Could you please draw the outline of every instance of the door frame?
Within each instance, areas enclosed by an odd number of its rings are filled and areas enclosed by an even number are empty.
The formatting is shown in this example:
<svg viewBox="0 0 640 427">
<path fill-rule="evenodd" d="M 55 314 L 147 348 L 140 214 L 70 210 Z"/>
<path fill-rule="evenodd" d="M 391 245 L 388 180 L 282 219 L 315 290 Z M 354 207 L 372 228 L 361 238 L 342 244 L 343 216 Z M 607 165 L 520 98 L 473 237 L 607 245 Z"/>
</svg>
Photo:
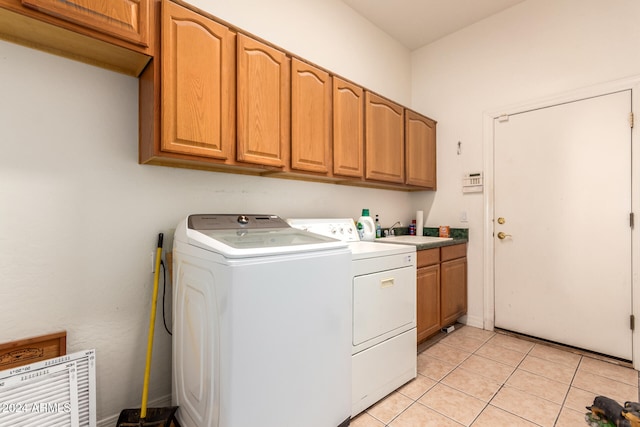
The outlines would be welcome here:
<svg viewBox="0 0 640 427">
<path fill-rule="evenodd" d="M 509 115 L 552 106 L 557 104 L 577 101 L 582 99 L 624 90 L 631 90 L 632 106 L 636 122 L 631 130 L 632 145 L 631 150 L 631 208 L 636 218 L 635 225 L 631 231 L 631 252 L 632 314 L 637 317 L 640 315 L 640 149 L 635 149 L 634 144 L 639 144 L 640 110 L 640 76 L 596 85 L 548 97 L 507 106 L 483 112 L 483 156 L 484 182 L 483 205 L 484 272 L 483 283 L 484 290 L 483 317 L 483 328 L 492 331 L 495 325 L 494 283 L 495 277 L 495 257 L 494 220 L 493 216 L 494 208 L 494 119 L 504 115 Z M 634 368 L 640 371 L 640 318 L 632 334 L 632 359 Z"/>
</svg>

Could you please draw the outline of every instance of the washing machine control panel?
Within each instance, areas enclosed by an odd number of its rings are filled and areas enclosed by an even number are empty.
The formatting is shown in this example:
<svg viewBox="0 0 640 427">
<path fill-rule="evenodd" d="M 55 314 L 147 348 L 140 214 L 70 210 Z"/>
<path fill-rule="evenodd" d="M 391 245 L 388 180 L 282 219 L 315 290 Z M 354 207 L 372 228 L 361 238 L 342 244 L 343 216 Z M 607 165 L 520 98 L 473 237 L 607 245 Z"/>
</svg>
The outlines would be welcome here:
<svg viewBox="0 0 640 427">
<path fill-rule="evenodd" d="M 245 229 L 260 229 L 283 228 L 288 228 L 289 226 L 284 220 L 276 215 L 260 215 L 238 214 L 199 214 L 188 216 L 188 227 L 197 231 L 212 230 Z"/>
<path fill-rule="evenodd" d="M 293 227 L 317 234 L 347 242 L 360 241 L 356 226 L 352 218 L 339 218 L 337 219 L 287 219 L 287 222 Z"/>
</svg>

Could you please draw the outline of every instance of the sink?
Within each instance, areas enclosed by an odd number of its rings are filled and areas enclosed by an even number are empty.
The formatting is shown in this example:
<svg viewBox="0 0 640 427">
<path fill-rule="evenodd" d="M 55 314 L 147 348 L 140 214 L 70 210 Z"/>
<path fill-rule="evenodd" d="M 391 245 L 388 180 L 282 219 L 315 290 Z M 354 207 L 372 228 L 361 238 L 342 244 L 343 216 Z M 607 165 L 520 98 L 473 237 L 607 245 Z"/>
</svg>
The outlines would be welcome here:
<svg viewBox="0 0 640 427">
<path fill-rule="evenodd" d="M 449 241 L 453 238 L 446 238 L 430 236 L 422 236 L 404 235 L 399 236 L 389 236 L 376 241 L 383 242 L 394 243 L 409 244 L 413 244 L 418 245 L 422 244 Z"/>
</svg>

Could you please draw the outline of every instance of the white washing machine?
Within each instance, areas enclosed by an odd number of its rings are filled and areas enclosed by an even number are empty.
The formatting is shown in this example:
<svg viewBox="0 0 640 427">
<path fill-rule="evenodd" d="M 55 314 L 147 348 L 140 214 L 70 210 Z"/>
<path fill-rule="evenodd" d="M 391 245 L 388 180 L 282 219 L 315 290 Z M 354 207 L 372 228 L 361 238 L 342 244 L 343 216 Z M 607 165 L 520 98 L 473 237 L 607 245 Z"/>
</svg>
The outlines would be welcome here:
<svg viewBox="0 0 640 427">
<path fill-rule="evenodd" d="M 416 376 L 417 366 L 416 321 L 416 246 L 360 241 L 354 221 L 348 219 L 287 219 L 288 223 L 297 228 L 348 242 L 352 253 L 350 293 L 352 293 L 352 408 L 351 415 L 355 416 Z"/>
<path fill-rule="evenodd" d="M 348 426 L 351 413 L 351 294 L 350 287 L 351 255 L 346 243 L 292 228 L 279 217 L 271 215 L 226 215 L 191 215 L 180 223 L 175 232 L 173 251 L 174 264 L 172 404 L 179 406 L 178 419 L 183 427 L 316 427 Z"/>
</svg>

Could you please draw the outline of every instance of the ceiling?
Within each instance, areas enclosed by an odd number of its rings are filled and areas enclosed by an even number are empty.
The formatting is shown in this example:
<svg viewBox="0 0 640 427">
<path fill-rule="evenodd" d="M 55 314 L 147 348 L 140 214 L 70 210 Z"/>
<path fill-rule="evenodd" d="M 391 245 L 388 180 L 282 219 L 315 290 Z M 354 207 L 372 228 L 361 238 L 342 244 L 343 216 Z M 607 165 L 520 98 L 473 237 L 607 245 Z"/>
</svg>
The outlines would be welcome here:
<svg viewBox="0 0 640 427">
<path fill-rule="evenodd" d="M 519 3 L 525 0 L 341 0 L 346 4 L 405 46 L 410 50 L 414 50 Z"/>
</svg>

